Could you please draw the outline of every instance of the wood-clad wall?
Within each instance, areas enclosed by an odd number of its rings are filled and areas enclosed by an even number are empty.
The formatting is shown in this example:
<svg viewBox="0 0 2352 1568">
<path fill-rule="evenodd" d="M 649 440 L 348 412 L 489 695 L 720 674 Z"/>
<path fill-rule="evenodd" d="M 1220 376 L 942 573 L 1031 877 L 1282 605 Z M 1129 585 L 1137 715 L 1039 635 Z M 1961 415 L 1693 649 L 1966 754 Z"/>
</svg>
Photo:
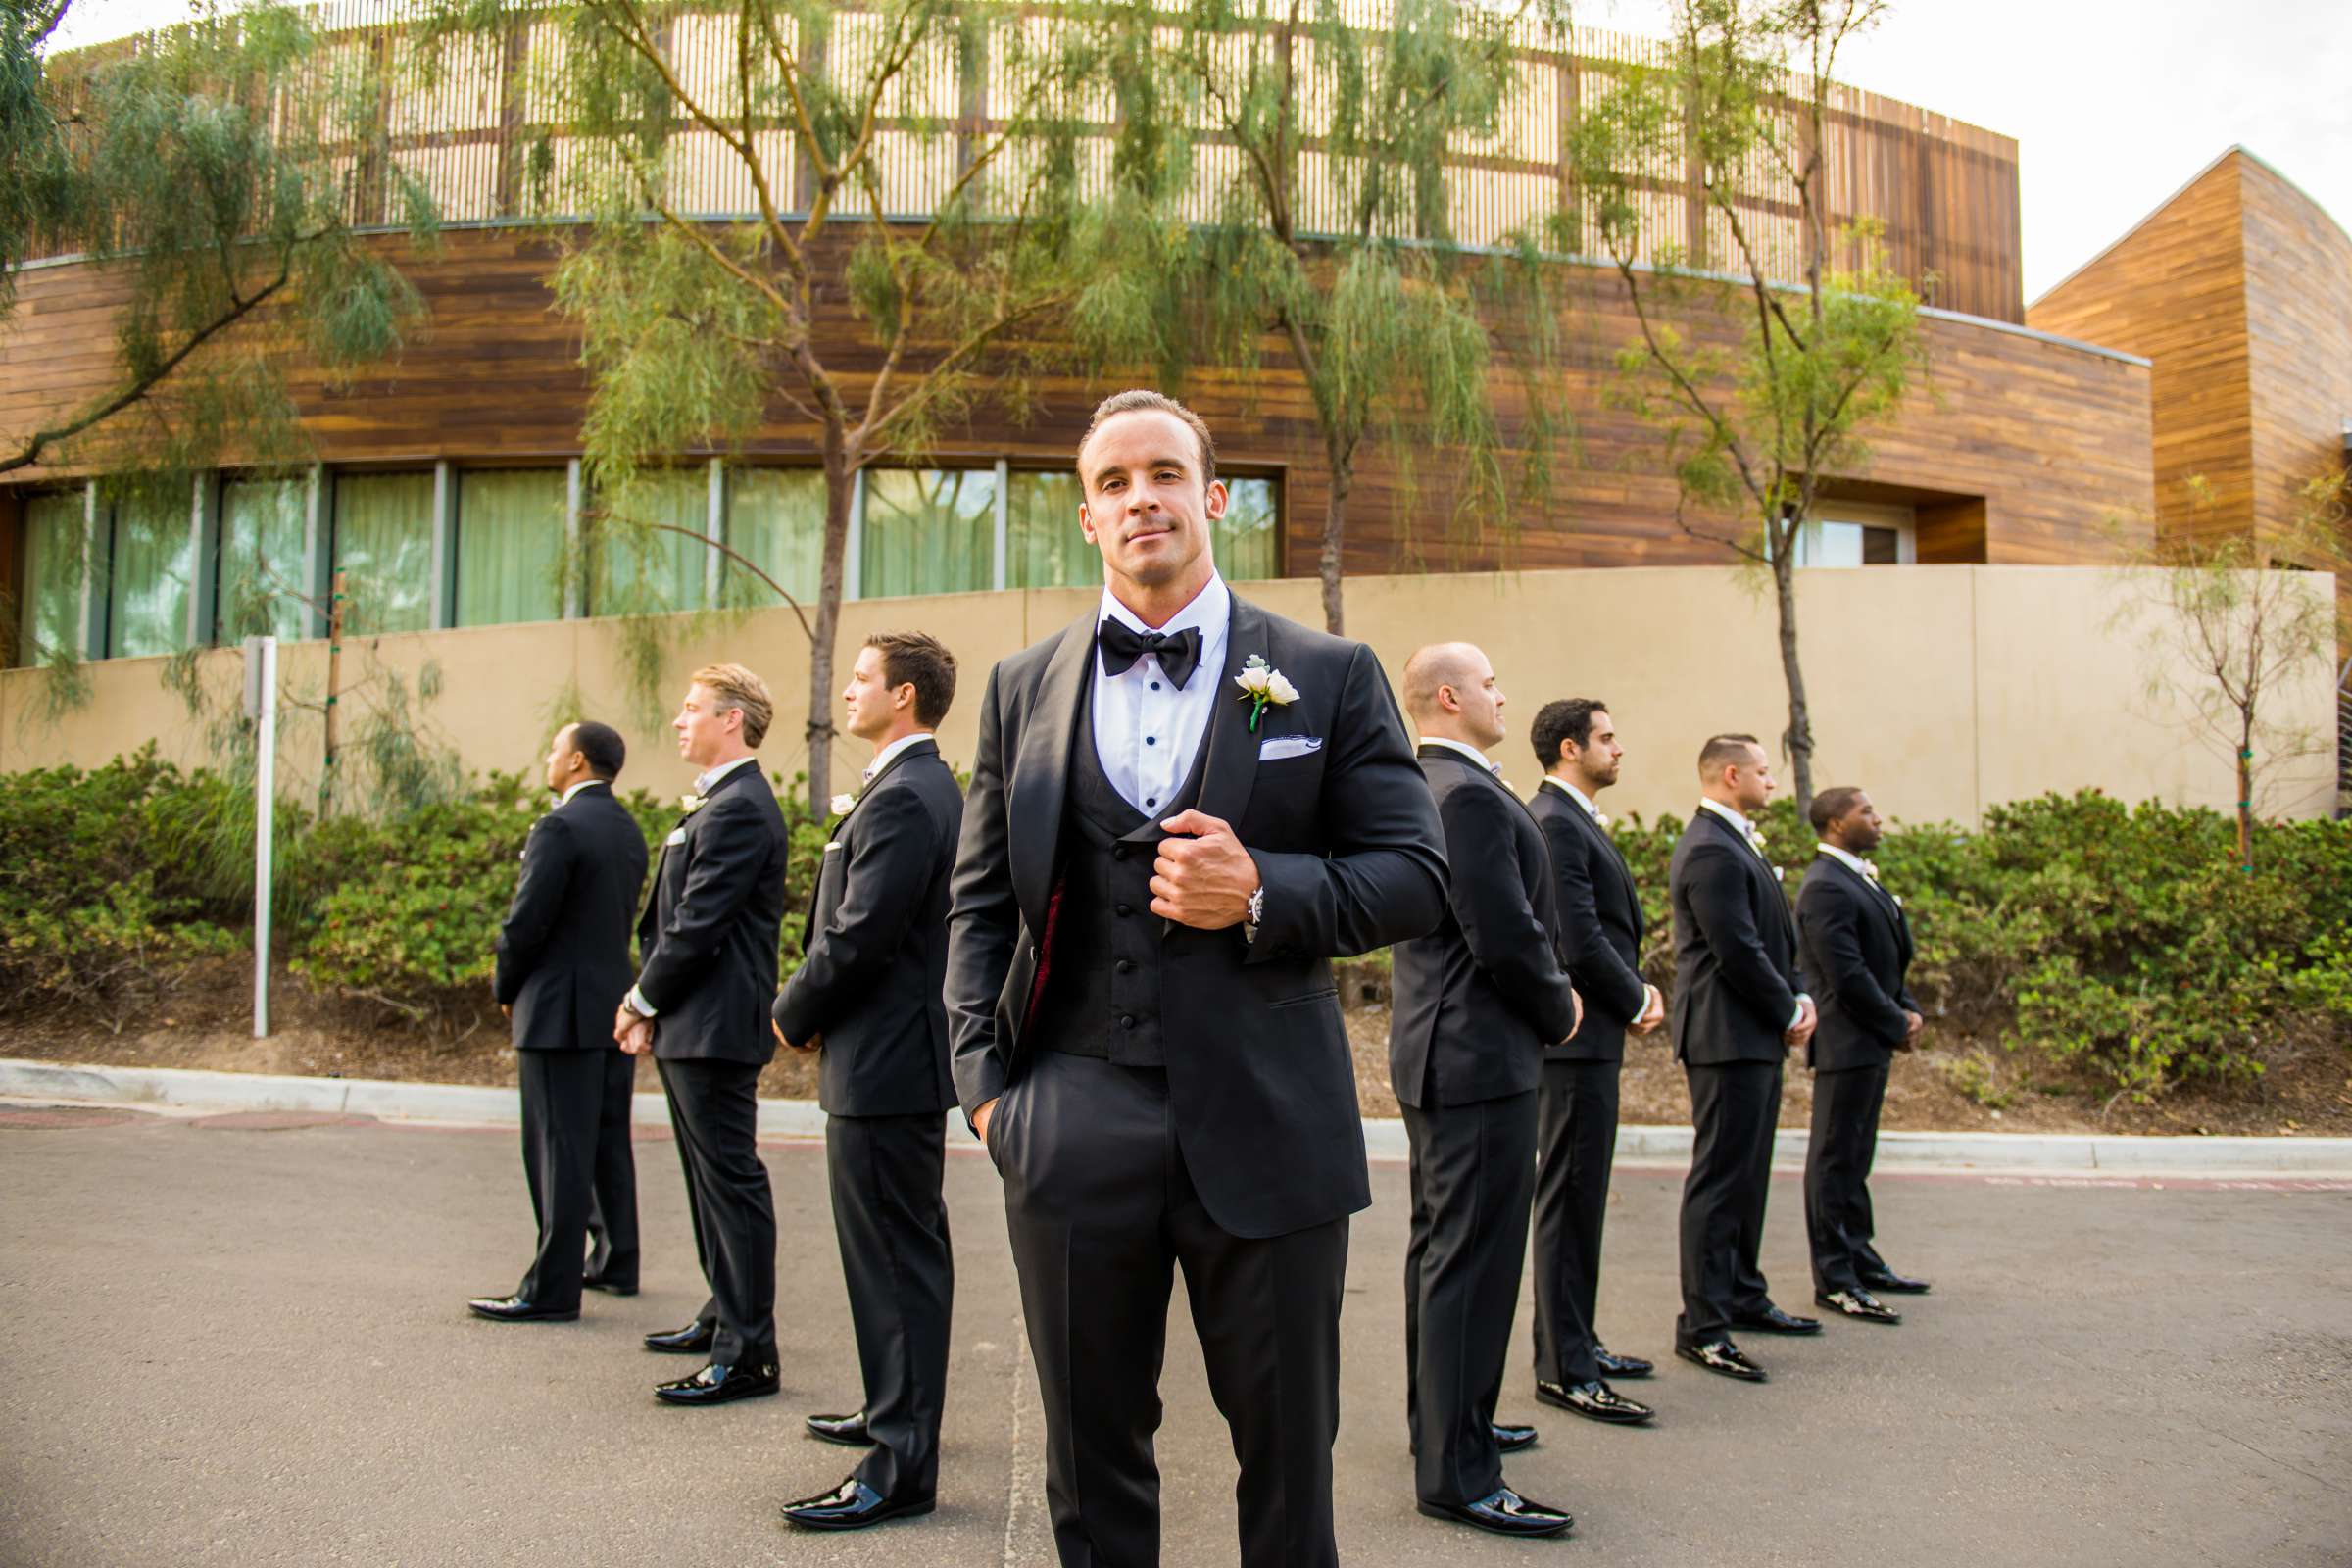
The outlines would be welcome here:
<svg viewBox="0 0 2352 1568">
<path fill-rule="evenodd" d="M 2253 520 L 2258 529 L 2274 530 L 2292 521 L 2304 504 L 2302 492 L 2309 480 L 2345 469 L 2345 422 L 2352 417 L 2352 237 L 2300 190 L 2259 160 L 2238 153 L 2245 236 L 2247 339 L 2250 359 Z"/>
<path fill-rule="evenodd" d="M 1866 479 L 1881 497 L 1923 507 L 1923 560 L 2059 563 L 2100 559 L 2111 519 L 2148 511 L 2148 371 L 2137 363 L 1988 323 L 1936 317 L 1925 321 L 1929 374 L 1895 425 L 1880 434 Z M 573 327 L 550 308 L 550 243 L 519 228 L 450 231 L 437 259 L 409 266 L 430 320 L 396 364 L 340 392 L 298 368 L 293 372 L 306 423 L 323 462 L 345 464 L 535 461 L 576 454 L 588 387 Z M 1573 266 L 1562 270 L 1564 362 L 1542 388 L 1574 430 L 1554 451 L 1552 493 L 1508 516 L 1454 517 L 1451 476 L 1424 455 L 1412 490 L 1388 455 L 1377 450 L 1362 464 L 1349 509 L 1348 571 L 1724 563 L 1727 552 L 1680 527 L 1659 433 L 1606 403 L 1616 349 L 1635 333 L 1627 298 L 1613 272 Z M 0 439 L 101 386 L 116 288 L 102 272 L 74 264 L 24 272 L 15 332 L 0 341 Z M 1253 381 L 1205 371 L 1181 390 L 1212 423 L 1229 466 L 1286 475 L 1287 571 L 1312 573 L 1327 493 L 1309 398 L 1286 360 L 1275 357 Z M 1049 383 L 1042 412 L 1025 423 L 990 418 L 945 442 L 941 451 L 1055 466 L 1067 462 L 1094 401 L 1112 386 Z M 782 408 L 746 447 L 749 457 L 810 459 L 816 434 Z M 822 328 L 819 351 L 856 382 L 874 366 L 873 352 L 847 314 Z M 1521 429 L 1527 397 L 1515 373 L 1496 371 L 1506 429 Z M 1744 323 L 1731 314 L 1691 319 L 1686 328 L 1733 342 Z"/>
</svg>

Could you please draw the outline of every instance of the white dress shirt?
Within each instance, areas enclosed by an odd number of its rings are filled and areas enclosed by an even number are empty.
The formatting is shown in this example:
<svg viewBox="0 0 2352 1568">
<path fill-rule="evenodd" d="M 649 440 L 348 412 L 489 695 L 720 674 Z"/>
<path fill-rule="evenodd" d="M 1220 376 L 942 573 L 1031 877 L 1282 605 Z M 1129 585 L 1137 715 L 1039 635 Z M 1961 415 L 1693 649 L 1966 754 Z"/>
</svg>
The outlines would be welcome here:
<svg viewBox="0 0 2352 1568">
<path fill-rule="evenodd" d="M 1878 884 L 1878 871 L 1872 863 L 1840 848 L 1825 843 L 1817 843 L 1818 855 L 1832 858 L 1845 864 L 1874 885 Z"/>
<path fill-rule="evenodd" d="M 1460 741 L 1445 737 L 1419 736 L 1417 744 L 1424 747 L 1433 746 L 1450 749 L 1492 774 L 1499 775 L 1501 770 L 1499 764 L 1495 763 L 1484 753 Z"/>
<path fill-rule="evenodd" d="M 1758 834 L 1750 820 L 1739 810 L 1711 798 L 1701 797 L 1700 808 L 1711 810 L 1739 830 L 1742 838 L 1761 858 L 1769 859 L 1757 842 Z M 1790 1019 L 1791 1029 L 1802 1019 L 1805 1005 L 1811 1000 L 1808 993 L 1797 993 L 1797 1009 Z"/>
<path fill-rule="evenodd" d="M 1577 787 L 1556 775 L 1547 773 L 1540 782 L 1540 786 L 1548 785 L 1567 794 L 1597 823 L 1602 819 L 1594 802 Z"/>
<path fill-rule="evenodd" d="M 1168 806 L 1190 773 L 1216 709 L 1229 636 L 1231 594 L 1220 575 L 1213 575 L 1197 596 L 1159 627 L 1148 626 L 1104 588 L 1099 619 L 1111 617 L 1139 632 L 1198 629 L 1201 636 L 1201 659 L 1182 688 L 1167 678 L 1156 655 L 1145 655 L 1115 676 L 1102 671 L 1099 647 L 1092 704 L 1092 728 L 1097 757 L 1111 786 L 1137 809 L 1153 813 Z"/>
<path fill-rule="evenodd" d="M 872 781 L 900 755 L 915 743 L 935 739 L 934 731 L 918 730 L 903 737 L 882 748 L 861 772 L 861 786 Z"/>
<path fill-rule="evenodd" d="M 566 805 L 583 790 L 590 787 L 609 783 L 609 781 L 591 777 L 577 782 L 565 788 L 560 795 L 559 806 Z"/>
<path fill-rule="evenodd" d="M 707 797 L 715 784 L 733 771 L 755 760 L 754 755 L 748 755 L 706 770 L 696 777 L 693 794 Z M 647 1018 L 657 1017 L 657 1009 L 653 1008 L 636 986 L 632 986 L 624 1001 L 624 1004 L 629 1010 Z"/>
</svg>

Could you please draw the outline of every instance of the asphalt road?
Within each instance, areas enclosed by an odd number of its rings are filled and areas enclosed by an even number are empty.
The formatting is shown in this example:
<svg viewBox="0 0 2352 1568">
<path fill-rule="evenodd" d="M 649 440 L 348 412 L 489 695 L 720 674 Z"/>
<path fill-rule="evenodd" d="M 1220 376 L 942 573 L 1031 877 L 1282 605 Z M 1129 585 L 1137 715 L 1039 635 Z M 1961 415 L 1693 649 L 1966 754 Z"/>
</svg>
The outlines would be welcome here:
<svg viewBox="0 0 2352 1568">
<path fill-rule="evenodd" d="M 783 1396 L 702 1412 L 657 1406 L 649 1386 L 688 1368 L 638 1349 L 639 1333 L 683 1322 L 701 1300 L 674 1154 L 663 1139 L 639 1144 L 648 1289 L 633 1300 L 593 1297 L 577 1325 L 501 1326 L 469 1319 L 463 1298 L 510 1290 L 529 1250 L 528 1209 L 513 1133 L 355 1124 L 298 1126 L 0 1107 L 0 1564 L 1047 1564 L 1039 1426 L 993 1171 L 975 1151 L 949 1160 L 960 1297 L 939 1513 L 847 1538 L 788 1533 L 775 1504 L 838 1481 L 851 1455 L 798 1436 L 802 1413 L 854 1406 L 858 1392 L 817 1146 L 768 1147 L 782 1232 Z M 1671 1360 L 1676 1173 L 1621 1169 L 1612 1205 L 1600 1326 L 1613 1348 L 1662 1358 L 1641 1395 L 1663 1411 L 1654 1430 L 1603 1430 L 1533 1403 L 1524 1357 L 1514 1365 L 1502 1414 L 1542 1425 L 1543 1445 L 1507 1463 L 1513 1485 L 1579 1517 L 1567 1542 L 1509 1544 L 1415 1515 L 1403 1444 L 1400 1282 L 1405 1172 L 1384 1164 L 1353 1235 L 1339 1490 L 1342 1553 L 1350 1564 L 1604 1562 L 1614 1565 L 2285 1565 L 2352 1563 L 2352 1194 L 2342 1190 L 2002 1182 L 1972 1177 L 1886 1176 L 1876 1186 L 1885 1251 L 1937 1284 L 1896 1330 L 1837 1322 L 1815 1341 L 1745 1340 L 1775 1381 L 1739 1387 Z M 1231 1453 L 1208 1398 L 1178 1291 L 1164 1387 L 1165 1561 L 1174 1568 L 1234 1562 Z M 1808 1303 L 1796 1182 L 1775 1181 L 1766 1266 L 1785 1306 Z"/>
</svg>

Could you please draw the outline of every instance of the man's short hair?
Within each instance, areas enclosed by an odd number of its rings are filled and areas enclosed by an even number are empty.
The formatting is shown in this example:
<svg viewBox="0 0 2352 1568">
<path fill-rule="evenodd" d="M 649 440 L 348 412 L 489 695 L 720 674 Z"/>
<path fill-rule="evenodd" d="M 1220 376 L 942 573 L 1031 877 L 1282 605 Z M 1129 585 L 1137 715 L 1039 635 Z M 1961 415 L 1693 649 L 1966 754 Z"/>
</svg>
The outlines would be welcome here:
<svg viewBox="0 0 2352 1568">
<path fill-rule="evenodd" d="M 1832 823 L 1851 810 L 1864 794 L 1862 788 L 1851 786 L 1838 786 L 1824 790 L 1813 797 L 1809 810 L 1809 818 L 1817 836 L 1825 835 Z"/>
<path fill-rule="evenodd" d="M 692 673 L 691 682 L 705 687 L 717 701 L 720 710 L 735 709 L 743 713 L 742 735 L 747 748 L 758 749 L 766 734 L 773 714 L 772 700 L 762 680 L 746 666 L 734 663 L 706 665 Z"/>
<path fill-rule="evenodd" d="M 1131 389 L 1112 394 L 1098 405 L 1077 449 L 1080 455 L 1102 424 L 1118 415 L 1134 412 L 1160 412 L 1174 416 L 1191 430 L 1198 444 L 1203 488 L 1216 480 L 1214 442 L 1205 421 L 1182 403 L 1152 389 Z M 1086 476 L 1082 469 L 1079 475 L 1083 484 Z"/>
<path fill-rule="evenodd" d="M 1754 735 L 1740 733 L 1726 733 L 1711 737 L 1703 744 L 1698 760 L 1698 772 L 1702 781 L 1715 779 L 1725 765 L 1735 763 L 1745 766 L 1750 764 L 1749 750 L 1761 754 L 1761 744 Z"/>
<path fill-rule="evenodd" d="M 870 634 L 863 645 L 879 652 L 884 682 L 892 689 L 910 684 L 914 689 L 914 715 L 924 727 L 936 727 L 945 717 L 954 700 L 958 665 L 952 652 L 936 638 L 921 632 L 883 631 Z"/>
<path fill-rule="evenodd" d="M 1560 748 L 1563 741 L 1572 741 L 1581 749 L 1589 744 L 1592 714 L 1607 710 L 1608 705 L 1603 700 L 1580 698 L 1550 701 L 1539 710 L 1532 725 L 1531 738 L 1539 761 L 1547 772 L 1560 761 Z"/>
<path fill-rule="evenodd" d="M 582 720 L 573 724 L 573 749 L 582 756 L 595 778 L 610 783 L 617 778 L 625 762 L 625 744 L 618 730 L 601 722 Z"/>
</svg>

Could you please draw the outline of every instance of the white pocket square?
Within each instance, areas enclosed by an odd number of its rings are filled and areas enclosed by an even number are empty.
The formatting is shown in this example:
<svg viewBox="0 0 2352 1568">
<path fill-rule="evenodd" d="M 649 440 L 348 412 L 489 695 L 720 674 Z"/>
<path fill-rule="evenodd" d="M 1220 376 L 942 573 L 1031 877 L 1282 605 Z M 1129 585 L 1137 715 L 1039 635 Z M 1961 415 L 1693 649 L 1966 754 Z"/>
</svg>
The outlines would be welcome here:
<svg viewBox="0 0 2352 1568">
<path fill-rule="evenodd" d="M 1311 755 L 1322 747 L 1324 740 L 1320 737 L 1291 735 L 1268 738 L 1261 742 L 1259 756 L 1260 762 Z"/>
<path fill-rule="evenodd" d="M 846 847 L 841 841 L 829 841 L 823 847 L 823 853 L 828 854 L 843 851 Z"/>
<path fill-rule="evenodd" d="M 672 830 L 663 843 L 667 846 L 673 846 L 682 845 L 685 841 L 685 831 L 682 826 Z"/>
</svg>

